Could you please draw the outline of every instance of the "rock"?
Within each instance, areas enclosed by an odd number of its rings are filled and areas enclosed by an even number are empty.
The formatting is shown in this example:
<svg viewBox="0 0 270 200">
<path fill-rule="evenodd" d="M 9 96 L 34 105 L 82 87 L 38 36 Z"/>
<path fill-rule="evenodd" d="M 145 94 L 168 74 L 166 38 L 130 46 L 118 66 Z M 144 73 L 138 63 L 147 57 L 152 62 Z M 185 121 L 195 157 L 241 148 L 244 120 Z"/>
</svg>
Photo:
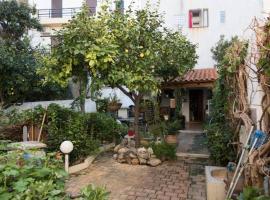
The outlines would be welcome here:
<svg viewBox="0 0 270 200">
<path fill-rule="evenodd" d="M 118 156 L 118 154 L 114 154 L 113 157 L 113 159 L 117 160 Z"/>
<path fill-rule="evenodd" d="M 152 158 L 146 163 L 149 165 L 154 167 L 160 165 L 161 164 L 161 160 L 156 158 Z"/>
<path fill-rule="evenodd" d="M 119 153 L 118 155 L 118 159 L 124 159 L 124 153 Z"/>
<path fill-rule="evenodd" d="M 125 156 L 125 159 L 128 164 L 132 164 L 132 159 L 131 158 L 127 156 L 126 158 Z"/>
<path fill-rule="evenodd" d="M 128 144 L 129 147 L 135 148 L 136 144 L 134 140 L 130 140 Z"/>
<path fill-rule="evenodd" d="M 150 155 L 153 155 L 154 153 L 152 148 L 150 146 L 147 150 Z"/>
<path fill-rule="evenodd" d="M 147 164 L 147 160 L 139 157 L 139 161 L 141 165 Z"/>
<path fill-rule="evenodd" d="M 138 157 L 145 159 L 148 159 L 149 157 L 148 151 L 143 147 L 142 148 L 138 148 L 137 153 Z"/>
<path fill-rule="evenodd" d="M 133 153 L 137 155 L 137 149 L 134 147 L 130 147 L 129 150 L 133 152 Z"/>
<path fill-rule="evenodd" d="M 129 139 L 125 138 L 121 141 L 121 145 L 123 146 L 127 146 L 128 144 L 128 140 Z"/>
<path fill-rule="evenodd" d="M 135 158 L 136 159 L 132 159 L 131 162 L 132 165 L 138 165 L 139 163 L 139 159 Z"/>
<path fill-rule="evenodd" d="M 124 159 L 119 159 L 119 157 L 117 161 L 120 163 L 126 163 L 126 160 Z"/>
<path fill-rule="evenodd" d="M 114 152 L 118 153 L 116 152 L 120 151 L 118 150 L 124 147 L 120 144 L 116 146 L 115 145 Z"/>
<path fill-rule="evenodd" d="M 122 147 L 124 148 L 120 148 L 118 151 L 119 154 L 128 152 L 130 150 L 126 147 Z"/>
<path fill-rule="evenodd" d="M 128 156 L 133 159 L 136 158 L 137 158 L 137 156 L 134 152 L 130 151 L 129 152 Z"/>
</svg>

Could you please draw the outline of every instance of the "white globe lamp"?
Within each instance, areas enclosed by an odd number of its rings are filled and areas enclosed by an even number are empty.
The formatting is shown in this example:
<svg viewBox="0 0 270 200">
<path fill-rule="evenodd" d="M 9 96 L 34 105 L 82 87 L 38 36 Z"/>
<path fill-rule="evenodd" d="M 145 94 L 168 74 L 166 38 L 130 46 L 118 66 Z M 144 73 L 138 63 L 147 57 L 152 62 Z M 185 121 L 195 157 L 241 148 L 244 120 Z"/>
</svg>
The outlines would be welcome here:
<svg viewBox="0 0 270 200">
<path fill-rule="evenodd" d="M 71 153 L 74 147 L 72 142 L 70 141 L 65 141 L 61 143 L 60 148 L 61 152 L 65 154 L 65 171 L 68 172 L 69 166 L 69 153 Z"/>
</svg>

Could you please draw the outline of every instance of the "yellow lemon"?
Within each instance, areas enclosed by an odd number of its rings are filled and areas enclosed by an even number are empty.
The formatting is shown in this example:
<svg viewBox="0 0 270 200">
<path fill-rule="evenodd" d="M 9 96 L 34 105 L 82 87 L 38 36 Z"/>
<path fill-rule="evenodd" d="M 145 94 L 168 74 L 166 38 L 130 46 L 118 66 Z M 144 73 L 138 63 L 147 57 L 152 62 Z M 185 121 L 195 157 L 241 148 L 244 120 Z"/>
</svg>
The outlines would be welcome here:
<svg viewBox="0 0 270 200">
<path fill-rule="evenodd" d="M 125 49 L 125 53 L 128 53 L 129 52 L 128 49 Z"/>
<path fill-rule="evenodd" d="M 144 56 L 144 54 L 142 53 L 140 53 L 140 57 L 143 58 Z"/>
</svg>

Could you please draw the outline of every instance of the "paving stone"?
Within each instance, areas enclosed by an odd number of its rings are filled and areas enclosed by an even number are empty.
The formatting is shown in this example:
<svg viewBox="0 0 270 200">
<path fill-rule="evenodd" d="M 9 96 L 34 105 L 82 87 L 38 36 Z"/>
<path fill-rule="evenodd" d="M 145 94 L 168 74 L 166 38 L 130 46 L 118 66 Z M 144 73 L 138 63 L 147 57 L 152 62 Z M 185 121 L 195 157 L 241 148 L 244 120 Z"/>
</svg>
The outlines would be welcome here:
<svg viewBox="0 0 270 200">
<path fill-rule="evenodd" d="M 171 162 L 165 162 L 161 165 L 157 167 L 139 166 L 132 166 L 115 162 L 111 157 L 97 159 L 93 166 L 77 175 L 71 176 L 70 180 L 66 183 L 67 188 L 67 192 L 74 194 L 78 193 L 81 188 L 89 184 L 93 184 L 99 186 L 106 186 L 107 191 L 111 191 L 109 200 L 187 200 L 206 200 L 206 191 L 204 171 L 204 165 L 193 159 L 182 160 L 184 159 Z"/>
</svg>

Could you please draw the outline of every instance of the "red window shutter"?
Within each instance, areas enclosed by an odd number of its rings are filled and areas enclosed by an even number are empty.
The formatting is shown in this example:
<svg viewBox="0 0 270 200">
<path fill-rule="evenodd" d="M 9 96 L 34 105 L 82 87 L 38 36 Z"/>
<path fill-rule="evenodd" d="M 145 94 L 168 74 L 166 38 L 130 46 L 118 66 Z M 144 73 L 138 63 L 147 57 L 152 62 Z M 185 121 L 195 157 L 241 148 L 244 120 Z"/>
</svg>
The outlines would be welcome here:
<svg viewBox="0 0 270 200">
<path fill-rule="evenodd" d="M 192 11 L 189 11 L 189 28 L 192 28 L 193 22 L 192 24 L 192 20 L 193 14 L 192 16 Z"/>
</svg>

